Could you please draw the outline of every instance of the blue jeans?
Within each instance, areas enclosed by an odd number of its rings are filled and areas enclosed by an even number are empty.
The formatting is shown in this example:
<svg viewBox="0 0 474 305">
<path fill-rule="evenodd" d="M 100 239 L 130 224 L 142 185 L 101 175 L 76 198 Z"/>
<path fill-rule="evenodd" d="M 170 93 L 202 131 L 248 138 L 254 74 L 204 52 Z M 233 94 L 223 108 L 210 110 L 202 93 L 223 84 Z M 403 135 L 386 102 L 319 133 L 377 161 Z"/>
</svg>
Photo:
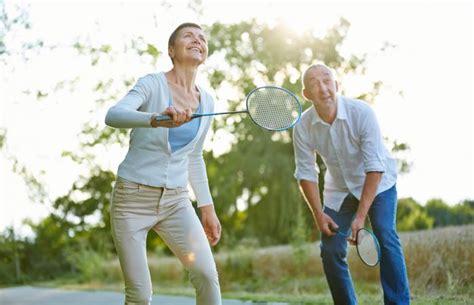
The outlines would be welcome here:
<svg viewBox="0 0 474 305">
<path fill-rule="evenodd" d="M 373 230 L 380 244 L 381 249 L 380 270 L 380 275 L 384 296 L 384 304 L 409 304 L 410 300 L 408 282 L 405 262 L 401 245 L 396 230 L 397 191 L 395 186 L 381 193 L 376 196 L 368 214 Z M 345 237 L 338 234 L 329 237 L 322 233 L 320 247 L 324 271 L 335 305 L 348 305 L 357 304 L 355 293 L 346 258 L 348 245 Z M 349 234 L 352 221 L 358 208 L 359 200 L 350 193 L 344 200 L 339 212 L 325 207 L 323 211 L 328 215 L 338 224 L 340 232 Z"/>
</svg>

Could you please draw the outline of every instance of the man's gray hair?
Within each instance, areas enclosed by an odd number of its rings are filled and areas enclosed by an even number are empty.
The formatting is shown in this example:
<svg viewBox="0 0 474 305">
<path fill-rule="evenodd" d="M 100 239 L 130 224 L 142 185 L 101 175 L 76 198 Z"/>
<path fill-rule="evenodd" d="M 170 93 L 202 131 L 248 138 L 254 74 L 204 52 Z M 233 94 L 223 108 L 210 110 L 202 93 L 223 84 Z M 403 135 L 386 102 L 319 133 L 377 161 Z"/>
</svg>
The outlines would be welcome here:
<svg viewBox="0 0 474 305">
<path fill-rule="evenodd" d="M 307 68 L 303 74 L 302 81 L 302 86 L 303 90 L 306 86 L 305 87 L 305 82 L 307 75 L 309 71 L 318 68 L 323 68 L 329 71 L 336 82 L 337 78 L 337 75 L 334 70 L 325 64 L 321 62 L 317 62 L 317 63 L 312 64 Z"/>
</svg>

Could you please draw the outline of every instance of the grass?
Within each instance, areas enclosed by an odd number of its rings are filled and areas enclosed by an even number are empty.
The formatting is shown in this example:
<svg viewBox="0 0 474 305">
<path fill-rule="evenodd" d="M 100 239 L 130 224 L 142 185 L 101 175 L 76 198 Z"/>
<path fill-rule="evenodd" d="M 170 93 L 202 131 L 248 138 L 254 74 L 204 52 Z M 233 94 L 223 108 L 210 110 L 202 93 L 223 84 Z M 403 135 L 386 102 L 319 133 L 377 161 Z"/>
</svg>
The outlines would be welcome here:
<svg viewBox="0 0 474 305">
<path fill-rule="evenodd" d="M 238 299 L 244 301 L 263 302 L 285 302 L 294 305 L 300 304 L 308 305 L 325 304 L 330 305 L 332 302 L 329 292 L 325 289 L 319 293 L 299 294 L 298 295 L 273 292 L 261 293 L 253 293 L 241 291 L 227 292 L 223 292 L 223 298 L 230 299 Z M 472 304 L 472 297 L 467 292 L 463 294 L 437 293 L 423 293 L 412 293 L 412 305 L 467 305 Z M 102 290 L 123 292 L 123 288 L 121 283 L 110 283 L 92 282 L 79 284 L 73 281 L 67 282 L 59 281 L 42 282 L 35 285 L 43 287 L 69 289 L 72 290 L 80 290 L 97 291 Z M 382 304 L 383 302 L 377 284 L 356 284 L 356 288 L 359 304 Z M 195 295 L 192 287 L 172 287 L 160 285 L 154 285 L 154 292 L 158 294 L 188 296 L 192 297 Z M 376 294 L 373 290 L 377 290 Z"/>
<path fill-rule="evenodd" d="M 215 257 L 219 272 L 223 297 L 260 302 L 287 302 L 293 304 L 332 304 L 329 292 L 322 269 L 318 248 L 314 243 L 300 246 L 279 246 L 261 249 L 249 247 L 236 248 L 229 252 L 215 254 Z M 454 227 L 400 234 L 406 258 L 412 295 L 412 304 L 419 305 L 437 304 L 444 305 L 472 304 L 474 297 L 474 225 Z M 75 289 L 123 291 L 123 287 L 119 265 L 115 259 L 109 260 L 100 261 L 92 260 L 96 265 L 87 267 L 87 276 L 81 279 L 71 278 L 40 284 L 43 286 Z M 155 293 L 193 296 L 194 292 L 179 261 L 173 257 L 159 257 L 150 255 L 149 262 Z M 360 304 L 383 304 L 378 278 L 378 268 L 368 268 L 361 263 L 355 253 L 350 252 L 348 259 Z"/>
</svg>

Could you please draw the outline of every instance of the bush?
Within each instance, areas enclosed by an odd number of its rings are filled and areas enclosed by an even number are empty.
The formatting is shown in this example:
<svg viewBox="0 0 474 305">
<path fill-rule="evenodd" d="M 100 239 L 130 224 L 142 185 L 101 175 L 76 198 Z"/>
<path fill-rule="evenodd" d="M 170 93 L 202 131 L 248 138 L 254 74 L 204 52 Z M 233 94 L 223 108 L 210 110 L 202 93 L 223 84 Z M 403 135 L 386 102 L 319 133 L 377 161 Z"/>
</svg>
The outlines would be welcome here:
<svg viewBox="0 0 474 305">
<path fill-rule="evenodd" d="M 80 275 L 80 280 L 85 282 L 94 280 L 99 279 L 103 279 L 101 270 L 101 266 L 104 262 L 104 259 L 97 253 L 90 250 L 81 250 L 79 251 L 69 252 L 67 255 L 67 260 L 77 271 Z"/>
<path fill-rule="evenodd" d="M 429 229 L 433 227 L 434 219 L 427 214 L 423 207 L 411 198 L 398 199 L 397 216 L 397 230 L 402 231 L 408 231 Z"/>
</svg>

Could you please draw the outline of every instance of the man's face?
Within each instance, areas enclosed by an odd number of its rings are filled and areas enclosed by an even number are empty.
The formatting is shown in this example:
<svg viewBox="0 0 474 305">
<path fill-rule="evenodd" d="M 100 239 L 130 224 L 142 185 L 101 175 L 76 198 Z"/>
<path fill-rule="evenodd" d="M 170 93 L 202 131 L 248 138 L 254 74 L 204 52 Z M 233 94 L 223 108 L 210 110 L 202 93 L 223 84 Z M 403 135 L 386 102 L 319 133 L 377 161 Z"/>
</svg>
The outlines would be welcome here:
<svg viewBox="0 0 474 305">
<path fill-rule="evenodd" d="M 170 55 L 174 60 L 181 62 L 190 60 L 199 64 L 203 63 L 206 59 L 208 54 L 208 49 L 206 36 L 201 29 L 192 27 L 185 27 L 179 31 L 173 46 L 169 50 Z"/>
<path fill-rule="evenodd" d="M 305 78 L 304 80 L 305 88 L 303 92 L 304 96 L 309 100 L 311 100 L 316 107 L 320 109 L 331 107 L 336 105 L 337 99 L 336 93 L 338 89 L 337 84 L 330 70 L 323 66 L 317 66 L 312 68 L 305 73 Z"/>
</svg>

